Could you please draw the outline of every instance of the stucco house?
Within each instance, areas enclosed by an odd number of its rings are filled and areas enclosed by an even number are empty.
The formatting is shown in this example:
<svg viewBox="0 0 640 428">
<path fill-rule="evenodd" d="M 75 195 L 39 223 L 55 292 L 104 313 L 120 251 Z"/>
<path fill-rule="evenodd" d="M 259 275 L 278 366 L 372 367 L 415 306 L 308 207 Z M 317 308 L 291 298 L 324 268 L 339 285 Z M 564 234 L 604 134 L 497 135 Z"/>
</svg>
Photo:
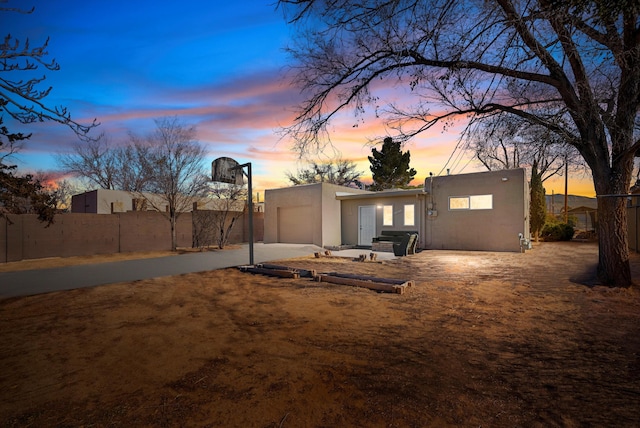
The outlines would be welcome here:
<svg viewBox="0 0 640 428">
<path fill-rule="evenodd" d="M 423 188 L 374 192 L 321 183 L 265 191 L 265 243 L 307 243 L 325 247 L 353 246 L 370 247 L 374 238 L 384 231 L 397 231 L 418 232 L 418 249 L 440 249 L 506 251 L 522 251 L 529 240 L 529 188 L 524 168 L 426 178 Z"/>
<path fill-rule="evenodd" d="M 71 213 L 78 213 L 108 214 L 135 211 L 143 211 L 154 210 L 144 200 L 136 199 L 130 192 L 118 190 L 104 189 L 96 189 L 72 196 Z M 156 198 L 156 205 L 161 206 L 161 199 L 147 193 L 147 197 Z"/>
<path fill-rule="evenodd" d="M 144 198 L 136 198 L 136 195 L 126 191 L 105 189 L 97 189 L 72 196 L 71 213 L 80 213 L 109 214 L 136 211 L 156 211 L 156 207 L 167 210 L 167 203 L 160 196 L 149 193 L 144 194 L 149 201 L 145 201 Z M 196 198 L 193 198 L 193 202 L 189 204 L 186 212 L 191 212 L 193 209 L 193 203 L 197 203 L 197 208 L 201 210 L 220 210 L 243 211 L 246 202 L 241 200 L 233 202 L 231 206 L 225 201 L 210 198 L 205 200 Z M 254 203 L 254 211 L 261 212 L 263 209 L 263 203 Z M 149 203 L 150 200 L 153 204 Z"/>
<path fill-rule="evenodd" d="M 278 189 L 269 189 L 265 191 L 264 238 L 264 243 L 292 243 L 313 244 L 323 247 L 335 247 L 342 245 L 341 210 L 341 201 L 337 198 L 337 194 L 371 194 L 371 192 L 325 183 L 317 183 Z"/>
</svg>

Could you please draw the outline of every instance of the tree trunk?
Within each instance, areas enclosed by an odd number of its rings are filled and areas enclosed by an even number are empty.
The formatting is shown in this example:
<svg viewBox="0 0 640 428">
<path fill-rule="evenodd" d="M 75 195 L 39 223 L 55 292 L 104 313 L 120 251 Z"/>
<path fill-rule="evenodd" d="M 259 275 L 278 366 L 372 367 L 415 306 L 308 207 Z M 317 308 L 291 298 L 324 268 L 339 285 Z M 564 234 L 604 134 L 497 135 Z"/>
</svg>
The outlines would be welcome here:
<svg viewBox="0 0 640 428">
<path fill-rule="evenodd" d="M 598 198 L 598 216 L 597 225 L 599 248 L 598 278 L 604 284 L 609 286 L 628 287 L 632 285 L 632 281 L 629 260 L 628 234 L 626 198 L 619 196 L 606 196 L 602 194 Z"/>
</svg>

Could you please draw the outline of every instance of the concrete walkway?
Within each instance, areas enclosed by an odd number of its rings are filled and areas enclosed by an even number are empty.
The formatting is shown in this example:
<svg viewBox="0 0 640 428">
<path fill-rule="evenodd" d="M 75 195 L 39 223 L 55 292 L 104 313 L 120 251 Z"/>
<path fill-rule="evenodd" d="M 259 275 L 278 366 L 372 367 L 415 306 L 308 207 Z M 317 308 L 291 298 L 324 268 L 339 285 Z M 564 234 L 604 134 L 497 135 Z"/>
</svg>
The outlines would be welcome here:
<svg viewBox="0 0 640 428">
<path fill-rule="evenodd" d="M 123 282 L 206 271 L 249 264 L 249 245 L 244 245 L 239 249 L 232 249 L 221 251 L 201 252 L 147 259 L 143 259 L 35 270 L 0 273 L 0 298 L 22 296 Z M 323 249 L 314 245 L 286 244 L 269 244 L 255 243 L 254 248 L 254 262 L 259 263 L 311 255 Z M 341 251 L 332 251 L 333 256 L 356 257 L 362 254 L 369 254 L 371 250 L 345 250 Z M 377 253 L 379 261 L 394 258 L 393 253 Z"/>
</svg>

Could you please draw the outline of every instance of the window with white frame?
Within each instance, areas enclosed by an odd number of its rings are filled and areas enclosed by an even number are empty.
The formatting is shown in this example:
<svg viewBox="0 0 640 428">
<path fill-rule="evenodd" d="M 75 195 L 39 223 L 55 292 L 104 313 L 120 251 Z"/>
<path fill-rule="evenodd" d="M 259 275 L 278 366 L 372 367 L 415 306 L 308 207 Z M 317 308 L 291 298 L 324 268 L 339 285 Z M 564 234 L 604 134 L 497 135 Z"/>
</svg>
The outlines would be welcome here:
<svg viewBox="0 0 640 428">
<path fill-rule="evenodd" d="M 391 205 L 384 205 L 383 208 L 383 226 L 393 226 L 393 206 Z"/>
<path fill-rule="evenodd" d="M 404 225 L 407 226 L 414 226 L 415 224 L 415 205 L 413 204 L 405 204 L 404 207 Z"/>
<path fill-rule="evenodd" d="M 493 209 L 493 194 L 488 194 L 486 195 L 479 195 L 461 196 L 449 197 L 449 210 L 488 210 Z"/>
</svg>

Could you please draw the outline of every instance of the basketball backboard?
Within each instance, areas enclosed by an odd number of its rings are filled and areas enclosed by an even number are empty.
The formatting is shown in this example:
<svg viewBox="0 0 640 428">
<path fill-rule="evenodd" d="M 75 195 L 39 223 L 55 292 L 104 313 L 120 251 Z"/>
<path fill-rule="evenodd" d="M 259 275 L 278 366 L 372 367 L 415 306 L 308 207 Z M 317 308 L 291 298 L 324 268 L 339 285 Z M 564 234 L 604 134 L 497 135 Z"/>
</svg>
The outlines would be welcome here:
<svg viewBox="0 0 640 428">
<path fill-rule="evenodd" d="M 243 171 L 239 166 L 239 163 L 233 159 L 228 157 L 220 157 L 212 162 L 212 181 L 238 185 L 240 186 L 244 184 Z"/>
</svg>

